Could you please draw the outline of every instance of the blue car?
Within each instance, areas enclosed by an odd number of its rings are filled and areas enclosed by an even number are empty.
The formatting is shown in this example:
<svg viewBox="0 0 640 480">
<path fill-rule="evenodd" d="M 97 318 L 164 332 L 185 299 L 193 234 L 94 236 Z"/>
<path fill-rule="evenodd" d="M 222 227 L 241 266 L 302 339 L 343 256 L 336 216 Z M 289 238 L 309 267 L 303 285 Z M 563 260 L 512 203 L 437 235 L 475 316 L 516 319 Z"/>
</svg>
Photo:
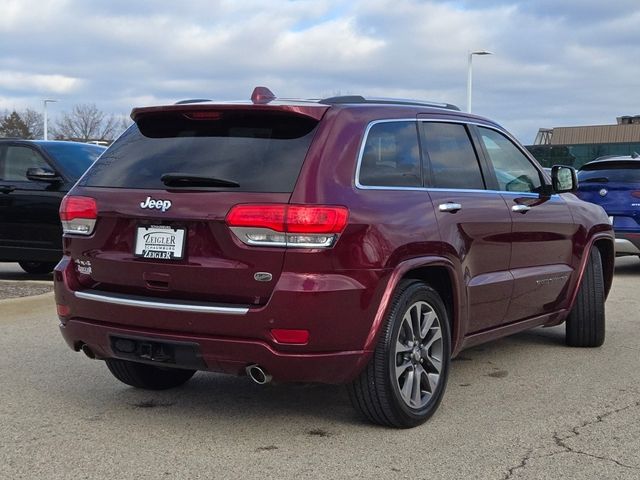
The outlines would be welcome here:
<svg viewBox="0 0 640 480">
<path fill-rule="evenodd" d="M 578 172 L 579 186 L 577 194 L 581 199 L 597 204 L 603 207 L 607 213 L 615 231 L 616 256 L 636 255 L 640 256 L 640 155 L 635 153 L 630 156 L 615 156 L 599 158 L 582 166 Z"/>
</svg>

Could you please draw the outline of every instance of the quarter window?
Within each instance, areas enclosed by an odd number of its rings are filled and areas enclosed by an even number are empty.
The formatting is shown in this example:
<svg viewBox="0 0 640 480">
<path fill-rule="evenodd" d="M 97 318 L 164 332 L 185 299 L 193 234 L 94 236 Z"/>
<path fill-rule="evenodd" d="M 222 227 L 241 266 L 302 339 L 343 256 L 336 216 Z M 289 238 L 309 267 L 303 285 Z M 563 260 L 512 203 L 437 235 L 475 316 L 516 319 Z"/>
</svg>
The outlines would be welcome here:
<svg viewBox="0 0 640 480">
<path fill-rule="evenodd" d="M 420 152 L 416 124 L 415 122 L 401 121 L 403 122 L 386 122 L 375 124 L 369 129 L 362 155 L 359 179 L 360 184 L 369 186 L 408 187 L 422 187 Z"/>
<path fill-rule="evenodd" d="M 433 187 L 440 188 L 463 189 L 484 189 L 485 187 L 479 163 L 465 126 L 461 124 L 450 123 L 422 122 L 423 148 L 428 157 Z"/>
<path fill-rule="evenodd" d="M 525 155 L 506 137 L 495 130 L 479 127 L 480 136 L 496 175 L 499 188 L 501 191 L 524 192 L 539 192 L 542 185 L 539 172 Z"/>
</svg>

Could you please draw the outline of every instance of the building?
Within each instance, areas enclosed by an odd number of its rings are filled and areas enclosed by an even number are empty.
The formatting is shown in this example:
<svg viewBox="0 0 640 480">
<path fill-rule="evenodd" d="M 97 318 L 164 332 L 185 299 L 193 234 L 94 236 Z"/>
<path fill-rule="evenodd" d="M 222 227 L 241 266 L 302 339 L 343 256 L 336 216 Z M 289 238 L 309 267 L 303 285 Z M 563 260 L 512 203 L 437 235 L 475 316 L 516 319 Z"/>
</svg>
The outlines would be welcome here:
<svg viewBox="0 0 640 480">
<path fill-rule="evenodd" d="M 540 128 L 533 145 L 526 147 L 544 167 L 548 167 L 558 164 L 567 165 L 578 168 L 584 164 L 597 158 L 608 155 L 630 155 L 634 152 L 640 152 L 640 115 L 617 117 L 617 124 L 584 126 L 547 128 Z"/>
</svg>

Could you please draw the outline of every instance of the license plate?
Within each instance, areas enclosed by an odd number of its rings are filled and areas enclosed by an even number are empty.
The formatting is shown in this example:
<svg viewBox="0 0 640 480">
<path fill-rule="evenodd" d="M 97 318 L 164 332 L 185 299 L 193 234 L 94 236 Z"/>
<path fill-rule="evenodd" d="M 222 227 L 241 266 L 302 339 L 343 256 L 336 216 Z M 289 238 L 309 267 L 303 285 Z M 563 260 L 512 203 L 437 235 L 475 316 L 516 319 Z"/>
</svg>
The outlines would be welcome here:
<svg viewBox="0 0 640 480">
<path fill-rule="evenodd" d="M 136 233 L 136 239 L 134 253 L 135 256 L 152 259 L 169 260 L 178 260 L 183 258 L 184 254 L 184 245 L 185 229 L 181 228 L 174 228 L 167 226 L 150 226 L 146 227 L 138 227 Z"/>
</svg>

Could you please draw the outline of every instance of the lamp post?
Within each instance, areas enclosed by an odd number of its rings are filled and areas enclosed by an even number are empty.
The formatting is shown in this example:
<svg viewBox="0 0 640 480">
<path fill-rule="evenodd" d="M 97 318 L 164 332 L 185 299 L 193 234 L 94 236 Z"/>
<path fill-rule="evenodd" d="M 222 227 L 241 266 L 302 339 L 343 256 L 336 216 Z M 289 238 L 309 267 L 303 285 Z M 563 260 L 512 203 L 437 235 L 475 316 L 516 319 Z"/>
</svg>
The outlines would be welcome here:
<svg viewBox="0 0 640 480">
<path fill-rule="evenodd" d="M 472 89 L 472 59 L 474 55 L 492 55 L 492 52 L 487 51 L 483 50 L 473 51 L 469 52 L 468 57 L 467 83 L 467 112 L 471 114 Z"/>
<path fill-rule="evenodd" d="M 50 99 L 46 99 L 43 101 L 44 107 L 44 113 L 43 117 L 44 121 L 44 132 L 43 137 L 45 141 L 48 140 L 48 125 L 47 104 L 50 103 L 54 103 L 58 101 L 56 100 Z"/>
</svg>

